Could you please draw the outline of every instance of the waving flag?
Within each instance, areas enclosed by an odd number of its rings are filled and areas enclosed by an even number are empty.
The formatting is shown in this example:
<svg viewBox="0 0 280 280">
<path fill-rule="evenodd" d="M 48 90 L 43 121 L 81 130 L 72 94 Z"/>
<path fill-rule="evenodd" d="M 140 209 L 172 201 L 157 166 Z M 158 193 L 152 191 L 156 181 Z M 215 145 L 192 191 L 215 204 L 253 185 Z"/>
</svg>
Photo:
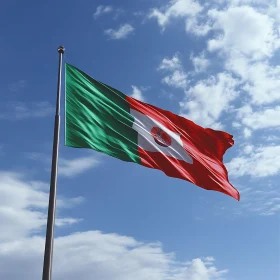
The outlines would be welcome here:
<svg viewBox="0 0 280 280">
<path fill-rule="evenodd" d="M 125 161 L 134 162 L 147 167 L 161 170 L 168 176 L 183 179 L 205 189 L 219 191 L 240 200 L 239 192 L 229 183 L 226 169 L 223 163 L 223 156 L 227 149 L 234 144 L 232 136 L 225 132 L 204 128 L 185 118 L 127 96 L 115 89 L 101 82 L 97 81 L 73 66 L 66 64 L 66 142 L 67 146 L 79 148 L 90 148 Z"/>
</svg>

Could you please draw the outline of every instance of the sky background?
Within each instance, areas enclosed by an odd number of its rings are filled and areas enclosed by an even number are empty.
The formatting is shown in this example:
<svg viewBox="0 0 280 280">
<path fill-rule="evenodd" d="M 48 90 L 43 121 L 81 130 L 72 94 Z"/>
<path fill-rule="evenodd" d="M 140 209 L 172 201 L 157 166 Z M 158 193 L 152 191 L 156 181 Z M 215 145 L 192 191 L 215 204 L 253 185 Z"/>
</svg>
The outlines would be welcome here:
<svg viewBox="0 0 280 280">
<path fill-rule="evenodd" d="M 231 183 L 242 193 L 240 202 L 223 194 L 202 189 L 182 180 L 166 177 L 162 172 L 123 162 L 90 150 L 72 149 L 64 146 L 64 120 L 62 120 L 58 184 L 58 201 L 54 249 L 54 279 L 151 280 L 280 280 L 280 227 L 279 223 L 280 203 L 279 175 L 280 163 L 280 2 L 272 0 L 232 0 L 198 1 L 192 0 L 84 1 L 20 1 L 1 1 L 0 18 L 0 62 L 1 66 L 0 87 L 1 93 L 0 116 L 1 135 L 0 142 L 0 273 L 0 279 L 25 280 L 41 279 L 50 172 L 58 58 L 57 48 L 61 43 L 66 47 L 64 62 L 70 63 L 97 79 L 118 89 L 126 94 L 188 118 L 205 127 L 224 130 L 234 135 L 235 144 L 224 156 Z"/>
</svg>

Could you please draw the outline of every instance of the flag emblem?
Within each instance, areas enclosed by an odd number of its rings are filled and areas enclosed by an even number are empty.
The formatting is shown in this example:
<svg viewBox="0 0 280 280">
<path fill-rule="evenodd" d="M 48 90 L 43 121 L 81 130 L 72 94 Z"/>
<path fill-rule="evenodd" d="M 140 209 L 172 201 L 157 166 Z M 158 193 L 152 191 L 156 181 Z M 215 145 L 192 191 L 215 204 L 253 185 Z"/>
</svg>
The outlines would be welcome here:
<svg viewBox="0 0 280 280">
<path fill-rule="evenodd" d="M 163 130 L 161 128 L 157 127 L 153 127 L 151 130 L 151 134 L 153 137 L 155 142 L 159 145 L 165 147 L 169 147 L 172 143 L 171 137 Z"/>
</svg>

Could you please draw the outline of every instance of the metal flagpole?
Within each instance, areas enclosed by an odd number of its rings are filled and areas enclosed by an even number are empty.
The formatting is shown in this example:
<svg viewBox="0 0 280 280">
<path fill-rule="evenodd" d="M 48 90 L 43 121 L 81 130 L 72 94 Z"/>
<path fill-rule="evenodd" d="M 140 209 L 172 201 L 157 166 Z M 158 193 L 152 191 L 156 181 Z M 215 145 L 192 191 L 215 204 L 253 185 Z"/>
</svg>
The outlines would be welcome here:
<svg viewBox="0 0 280 280">
<path fill-rule="evenodd" d="M 61 88 L 62 59 L 65 49 L 62 45 L 58 49 L 59 56 L 58 77 L 57 93 L 56 106 L 56 111 L 54 127 L 53 146 L 51 175 L 49 199 L 48 214 L 46 233 L 45 247 L 44 258 L 43 271 L 42 280 L 52 280 L 52 267 L 53 249 L 54 227 L 55 220 L 56 200 L 57 179 L 58 161 L 59 140 L 60 124 L 60 110 Z"/>
</svg>

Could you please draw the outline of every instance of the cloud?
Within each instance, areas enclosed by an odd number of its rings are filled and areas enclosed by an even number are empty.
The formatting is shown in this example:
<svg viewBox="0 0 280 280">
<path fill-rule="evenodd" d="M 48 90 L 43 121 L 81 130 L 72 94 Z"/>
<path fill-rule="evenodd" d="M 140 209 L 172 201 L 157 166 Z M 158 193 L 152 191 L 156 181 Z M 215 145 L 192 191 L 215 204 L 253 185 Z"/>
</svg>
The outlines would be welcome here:
<svg viewBox="0 0 280 280">
<path fill-rule="evenodd" d="M 230 175 L 234 177 L 239 177 L 247 175 L 256 178 L 271 176 L 278 174 L 280 170 L 280 145 L 276 146 L 267 146 L 256 148 L 249 155 L 241 155 L 232 159 L 229 163 L 226 164 Z"/>
<path fill-rule="evenodd" d="M 175 54 L 171 59 L 167 58 L 163 58 L 162 62 L 161 63 L 158 68 L 158 70 L 165 70 L 170 71 L 181 70 L 182 68 L 182 64 L 178 54 Z"/>
<path fill-rule="evenodd" d="M 111 39 L 117 40 L 122 39 L 123 39 L 127 38 L 129 34 L 131 34 L 134 30 L 133 26 L 132 26 L 129 24 L 124 24 L 120 26 L 119 29 L 106 29 L 104 33 Z"/>
<path fill-rule="evenodd" d="M 198 81 L 195 85 L 186 91 L 185 99 L 179 104 L 181 108 L 180 112 L 184 117 L 188 118 L 201 125 L 210 127 L 218 129 L 223 128 L 221 124 L 217 122 L 223 111 L 227 111 L 230 107 L 230 103 L 237 98 L 238 94 L 236 88 L 239 82 L 230 75 L 226 73 L 220 73 L 216 76 L 213 76 L 205 80 Z"/>
<path fill-rule="evenodd" d="M 57 205 L 62 208 L 71 208 L 81 204 L 84 203 L 85 199 L 84 197 L 80 196 L 72 198 L 68 198 L 62 197 L 60 195 L 60 199 L 58 201 Z"/>
<path fill-rule="evenodd" d="M 279 213 L 280 209 L 280 194 L 278 186 L 272 184 L 271 181 L 266 179 L 265 181 L 261 181 L 259 184 L 255 184 L 252 187 L 247 185 L 241 186 L 239 184 L 238 188 L 240 191 L 242 198 L 242 203 L 238 207 L 232 208 L 228 208 L 226 204 L 222 203 L 218 206 L 218 211 L 224 215 L 234 215 L 238 216 L 242 215 L 242 217 L 259 215 L 260 216 L 271 216 Z M 227 209 L 231 213 L 226 213 Z M 223 211 L 220 210 L 223 209 Z"/>
<path fill-rule="evenodd" d="M 187 86 L 187 74 L 183 71 L 175 70 L 172 74 L 165 77 L 162 80 L 163 83 L 166 84 L 171 87 L 180 88 L 185 89 Z"/>
<path fill-rule="evenodd" d="M 141 90 L 137 87 L 133 85 L 132 84 L 132 89 L 133 91 L 131 95 L 131 97 L 132 97 L 141 101 L 145 101 L 145 99 Z"/>
<path fill-rule="evenodd" d="M 276 11 L 280 8 L 275 6 L 275 2 L 242 0 L 238 1 L 224 1 L 218 4 L 219 0 L 213 5 L 206 5 L 193 15 L 186 17 L 186 31 L 199 36 L 205 35 L 212 31 L 213 37 L 208 40 L 208 51 L 218 53 L 220 57 L 224 59 L 225 67 L 227 71 L 236 75 L 240 82 L 242 91 L 249 94 L 250 102 L 257 105 L 268 104 L 280 100 L 280 67 L 271 65 L 269 59 L 271 60 L 280 46 L 280 18 Z M 160 25 L 164 27 L 168 24 L 173 15 L 178 17 L 187 16 L 183 13 L 174 13 L 183 5 L 189 5 L 184 1 L 173 1 L 167 6 L 160 9 L 154 9 L 149 17 L 156 17 Z M 193 58 L 194 67 L 198 72 L 206 67 L 207 63 L 202 57 Z M 174 77 L 170 76 L 163 81 L 169 84 L 176 84 L 176 78 L 183 76 L 178 72 Z"/>
<path fill-rule="evenodd" d="M 96 159 L 92 157 L 84 157 L 73 159 L 68 159 L 60 158 L 59 161 L 58 174 L 62 176 L 71 177 L 73 177 L 85 172 L 90 169 L 97 166 L 100 162 Z"/>
<path fill-rule="evenodd" d="M 276 140 L 276 142 L 280 141 L 280 136 L 272 135 L 266 135 L 262 137 L 265 141 L 270 142 L 275 142 Z"/>
<path fill-rule="evenodd" d="M 228 59 L 226 66 L 228 70 L 230 70 L 240 77 L 243 84 L 242 89 L 249 94 L 251 98 L 251 102 L 256 105 L 269 104 L 276 101 L 280 100 L 279 92 L 280 90 L 280 66 L 275 66 L 269 65 L 269 61 L 254 62 L 250 62 L 244 57 L 236 57 Z"/>
<path fill-rule="evenodd" d="M 58 164 L 58 172 L 59 176 L 72 177 L 74 177 L 83 173 L 94 167 L 98 166 L 101 162 L 95 158 L 91 156 L 83 156 L 85 157 L 80 157 L 72 159 L 66 159 L 62 157 L 59 157 Z M 49 166 L 51 162 L 51 157 L 45 155 L 41 153 L 26 153 L 25 156 L 28 159 L 38 161 L 44 164 Z M 44 169 L 49 172 L 51 170 L 48 168 Z"/>
<path fill-rule="evenodd" d="M 243 84 L 242 89 L 244 92 L 249 94 L 252 103 L 256 105 L 269 104 L 280 100 L 279 89 L 280 91 L 280 67 L 272 65 L 270 61 L 273 57 L 280 46 L 279 25 L 269 11 L 275 9 L 273 2 L 268 8 L 259 8 L 247 6 L 231 6 L 222 10 L 212 9 L 208 11 L 208 15 L 211 20 L 211 27 L 215 33 L 214 37 L 208 41 L 208 50 L 211 52 L 218 51 L 223 54 L 225 68 L 239 77 Z M 247 3 L 254 4 L 253 0 Z"/>
<path fill-rule="evenodd" d="M 239 209 L 236 214 L 240 215 L 240 214 L 244 216 L 249 214 L 254 215 L 267 216 L 271 216 L 277 214 L 280 210 L 280 193 L 276 185 L 272 184 L 271 180 L 265 180 L 258 186 L 254 186 L 254 188 L 246 188 L 241 191 L 243 199 L 243 203 Z"/>
<path fill-rule="evenodd" d="M 94 18 L 96 19 L 100 17 L 100 16 L 105 14 L 112 13 L 113 11 L 113 7 L 108 5 L 107 6 L 99 5 L 96 9 L 95 13 L 93 15 Z"/>
<path fill-rule="evenodd" d="M 184 89 L 185 90 L 187 86 L 188 82 L 187 77 L 188 79 L 188 76 L 183 69 L 181 61 L 178 54 L 175 54 L 171 59 L 167 58 L 163 58 L 163 59 L 158 68 L 158 70 L 165 72 L 170 72 L 172 73 L 166 76 L 162 79 L 162 83 L 166 84 L 171 87 Z"/>
<path fill-rule="evenodd" d="M 186 32 L 195 34 L 197 36 L 205 36 L 211 29 L 211 22 L 208 20 L 205 21 L 205 17 L 202 13 L 205 8 L 199 4 L 199 1 L 191 0 L 171 0 L 168 5 L 157 8 L 152 9 L 148 15 L 148 18 L 151 19 L 155 18 L 158 24 L 161 28 L 163 32 L 167 25 L 171 23 L 172 20 L 181 19 L 185 19 L 185 28 Z"/>
<path fill-rule="evenodd" d="M 160 27 L 164 30 L 166 26 L 170 23 L 171 19 L 178 18 L 186 18 L 194 16 L 200 12 L 203 8 L 202 7 L 197 1 L 191 0 L 172 0 L 171 2 L 170 0 L 168 5 L 159 9 L 156 8 L 152 9 L 148 16 L 150 18 L 155 18 L 157 21 Z"/>
<path fill-rule="evenodd" d="M 224 2 L 229 2 L 230 5 L 235 6 L 250 4 L 256 7 L 258 5 L 268 6 L 272 4 L 274 4 L 275 1 L 273 0 L 224 0 Z"/>
<path fill-rule="evenodd" d="M 49 116 L 55 112 L 54 108 L 49 102 L 43 101 L 45 102 L 41 102 L 33 103 L 29 104 L 21 102 L 14 103 L 2 104 L 2 106 L 0 114 L 0 119 L 11 120 L 19 120 L 31 118 L 40 118 Z"/>
<path fill-rule="evenodd" d="M 250 138 L 252 134 L 252 131 L 250 129 L 246 128 L 244 128 L 243 133 L 245 138 Z"/>
<path fill-rule="evenodd" d="M 271 56 L 276 49 L 280 47 L 280 42 L 278 32 L 274 25 L 273 20 L 268 15 L 260 13 L 253 8 L 248 6 L 243 6 L 239 7 L 231 7 L 226 10 L 220 11 L 213 9 L 208 12 L 209 17 L 214 21 L 212 29 L 220 31 L 222 32 L 214 39 L 209 40 L 208 45 L 208 51 L 216 51 L 221 50 L 225 53 L 232 56 L 243 55 L 252 59 L 260 59 Z"/>
<path fill-rule="evenodd" d="M 246 145 L 244 148 L 243 152 L 246 154 L 251 154 L 253 152 L 254 146 L 252 145 Z"/>
<path fill-rule="evenodd" d="M 239 122 L 233 121 L 232 123 L 232 127 L 237 128 L 243 127 L 242 126 Z"/>
<path fill-rule="evenodd" d="M 54 257 L 53 268 L 54 278 L 58 280 L 66 279 L 73 280 L 79 278 L 87 280 L 95 278 L 107 280 L 116 279 L 130 279 L 141 280 L 145 279 L 156 280 L 166 279 L 175 280 L 204 280 L 221 278 L 227 274 L 227 270 L 217 269 L 214 265 L 214 258 L 210 257 L 193 259 L 189 262 L 181 262 L 177 261 L 174 254 L 164 252 L 162 244 L 142 242 L 138 241 L 132 237 L 120 235 L 113 233 L 103 233 L 99 231 L 85 231 L 57 237 L 54 243 Z M 22 175 L 9 172 L 0 172 L 0 224 L 5 230 L 0 231 L 0 279 L 21 280 L 34 280 L 40 278 L 42 272 L 44 241 L 44 235 L 41 231 L 45 229 L 48 194 L 42 190 L 45 186 L 44 182 L 29 181 Z M 58 217 L 56 224 L 60 226 L 76 223 L 77 219 L 70 217 Z"/>
<path fill-rule="evenodd" d="M 263 110 L 253 112 L 253 110 L 249 107 L 244 113 L 244 107 L 243 107 L 237 111 L 239 111 L 238 116 L 238 117 L 242 122 L 245 125 L 255 130 L 257 129 L 272 128 L 280 127 L 280 106 L 275 106 L 277 107 L 267 108 Z"/>
<path fill-rule="evenodd" d="M 56 218 L 55 223 L 56 226 L 61 227 L 70 226 L 77 223 L 82 221 L 82 219 L 70 218 Z"/>
<path fill-rule="evenodd" d="M 205 58 L 205 53 L 201 53 L 200 55 L 196 56 L 191 55 L 190 58 L 194 66 L 195 70 L 197 73 L 205 71 L 209 66 L 210 64 L 209 60 Z"/>
<path fill-rule="evenodd" d="M 212 30 L 212 26 L 210 21 L 208 18 L 205 22 L 205 16 L 203 15 L 196 15 L 198 16 L 188 18 L 186 22 L 185 29 L 187 33 L 189 33 L 193 34 L 197 36 L 204 36 L 206 35 Z"/>
<path fill-rule="evenodd" d="M 203 259 L 198 258 L 184 264 L 175 260 L 173 254 L 165 253 L 160 243 L 146 243 L 140 242 L 131 237 L 114 234 L 105 234 L 98 231 L 89 231 L 87 232 L 81 232 L 56 238 L 54 249 L 54 261 L 53 270 L 54 278 L 58 280 L 66 279 L 73 280 L 78 278 L 86 280 L 95 279 L 111 280 L 114 279 L 129 279 L 142 280 L 146 279 L 155 280 L 163 280 L 167 279 L 174 280 L 201 280 L 220 279 L 228 273 L 228 270 L 218 270 L 213 264 L 210 258 L 204 262 Z M 31 238 L 27 238 L 12 242 L 0 244 L 0 277 L 12 280 L 20 279 L 25 280 L 34 280 L 39 278 L 41 274 L 44 239 L 37 236 Z M 17 269 L 10 269 L 16 265 Z"/>
<path fill-rule="evenodd" d="M 24 238 L 41 231 L 46 226 L 46 213 L 48 205 L 48 184 L 41 182 L 28 180 L 21 174 L 17 174 L 13 172 L 6 172 L 0 171 L 0 221 L 1 227 L 6 230 L 0 231 L 0 245 L 3 240 L 7 242 Z M 61 226 L 75 223 L 79 221 L 78 219 L 58 216 L 56 225 Z M 59 197 L 58 202 L 58 208 L 64 207 Z M 66 198 L 64 202 L 69 206 L 71 201 L 69 203 Z"/>
</svg>

